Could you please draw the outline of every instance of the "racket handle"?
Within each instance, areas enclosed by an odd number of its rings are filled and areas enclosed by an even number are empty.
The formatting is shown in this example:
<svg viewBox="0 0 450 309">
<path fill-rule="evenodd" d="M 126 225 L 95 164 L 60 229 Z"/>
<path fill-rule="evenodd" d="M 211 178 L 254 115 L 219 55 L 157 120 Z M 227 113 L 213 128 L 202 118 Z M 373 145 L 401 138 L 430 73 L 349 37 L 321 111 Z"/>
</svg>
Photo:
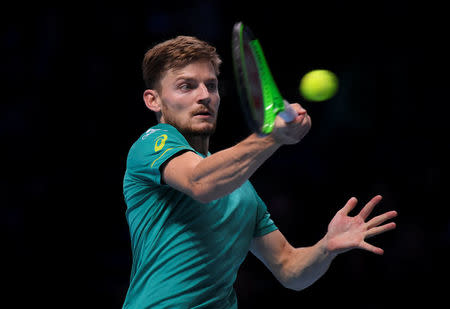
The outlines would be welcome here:
<svg viewBox="0 0 450 309">
<path fill-rule="evenodd" d="M 298 114 L 297 113 L 290 105 L 285 99 L 284 101 L 285 109 L 281 112 L 278 115 L 287 123 L 291 122 L 296 118 Z"/>
</svg>

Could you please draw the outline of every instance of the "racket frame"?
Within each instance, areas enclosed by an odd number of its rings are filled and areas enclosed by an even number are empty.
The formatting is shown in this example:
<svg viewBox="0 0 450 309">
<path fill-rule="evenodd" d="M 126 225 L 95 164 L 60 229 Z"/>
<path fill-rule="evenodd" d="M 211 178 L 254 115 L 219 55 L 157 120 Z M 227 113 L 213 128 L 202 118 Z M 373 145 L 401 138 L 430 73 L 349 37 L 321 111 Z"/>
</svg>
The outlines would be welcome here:
<svg viewBox="0 0 450 309">
<path fill-rule="evenodd" d="M 235 24 L 233 31 L 233 37 L 232 42 L 235 73 L 242 105 L 247 117 L 249 126 L 252 130 L 265 135 L 269 134 L 273 131 L 276 116 L 279 115 L 287 122 L 294 120 L 297 114 L 283 98 L 273 78 L 259 40 L 255 38 L 251 30 L 241 22 Z M 247 63 L 253 61 L 256 65 L 256 69 L 258 73 L 258 81 L 259 85 L 253 85 L 250 81 L 247 65 Z M 260 102 L 255 102 L 255 98 L 253 92 L 255 87 L 259 87 L 261 94 L 263 107 L 258 112 L 257 105 Z M 245 43 L 250 47 L 252 60 L 246 62 Z"/>
</svg>

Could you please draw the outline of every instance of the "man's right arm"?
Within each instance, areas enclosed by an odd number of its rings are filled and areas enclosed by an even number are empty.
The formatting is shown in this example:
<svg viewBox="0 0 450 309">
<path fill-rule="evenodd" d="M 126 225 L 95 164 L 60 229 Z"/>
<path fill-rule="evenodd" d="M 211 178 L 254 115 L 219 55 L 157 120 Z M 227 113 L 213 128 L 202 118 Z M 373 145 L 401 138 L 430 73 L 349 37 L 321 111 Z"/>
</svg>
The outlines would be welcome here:
<svg viewBox="0 0 450 309">
<path fill-rule="evenodd" d="M 182 192 L 203 203 L 206 203 L 219 198 L 230 193 L 242 185 L 256 170 L 266 160 L 282 145 L 276 143 L 270 136 L 258 137 L 255 133 L 250 136 L 234 146 L 221 151 L 204 158 L 193 152 L 189 151 L 183 153 L 167 162 L 162 171 L 163 181 L 170 186 Z"/>
<path fill-rule="evenodd" d="M 291 123 L 287 124 L 278 116 L 273 134 L 263 137 L 253 134 L 234 146 L 221 151 L 205 158 L 201 157 L 193 152 L 185 152 L 167 162 L 161 172 L 165 183 L 201 202 L 206 203 L 224 196 L 230 193 L 242 185 L 281 145 L 298 143 L 309 130 L 310 126 L 310 119 L 305 110 L 296 104 L 295 107 L 300 115 Z"/>
</svg>

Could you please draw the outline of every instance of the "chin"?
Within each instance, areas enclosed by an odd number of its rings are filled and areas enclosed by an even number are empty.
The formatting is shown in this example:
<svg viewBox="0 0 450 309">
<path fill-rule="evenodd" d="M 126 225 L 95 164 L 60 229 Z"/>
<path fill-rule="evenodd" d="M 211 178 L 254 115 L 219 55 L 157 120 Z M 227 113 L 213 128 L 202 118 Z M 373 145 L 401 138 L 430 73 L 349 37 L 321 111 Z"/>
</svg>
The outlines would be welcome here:
<svg viewBox="0 0 450 309">
<path fill-rule="evenodd" d="M 215 125 L 202 126 L 202 128 L 198 128 L 198 129 L 192 131 L 199 133 L 198 134 L 198 135 L 209 136 L 213 135 L 214 134 L 216 129 L 216 125 L 214 124 Z"/>
<path fill-rule="evenodd" d="M 180 131 L 184 134 L 192 136 L 192 135 L 203 136 L 210 136 L 214 134 L 216 129 L 216 124 L 214 123 L 203 123 L 203 124 L 191 126 L 191 127 L 183 129 Z"/>
<path fill-rule="evenodd" d="M 164 122 L 173 126 L 185 136 L 209 136 L 213 135 L 216 129 L 216 121 L 210 121 L 212 120 L 207 121 L 203 120 L 204 121 L 195 121 L 188 123 L 182 123 L 170 118 L 166 118 Z"/>
</svg>

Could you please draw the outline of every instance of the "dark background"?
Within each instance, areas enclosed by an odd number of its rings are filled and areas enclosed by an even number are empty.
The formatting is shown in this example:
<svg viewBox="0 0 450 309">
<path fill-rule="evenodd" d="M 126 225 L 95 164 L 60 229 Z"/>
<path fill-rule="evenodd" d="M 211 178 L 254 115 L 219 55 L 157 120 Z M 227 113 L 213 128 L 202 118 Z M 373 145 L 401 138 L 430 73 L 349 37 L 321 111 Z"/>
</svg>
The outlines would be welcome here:
<svg viewBox="0 0 450 309">
<path fill-rule="evenodd" d="M 11 308 L 18 308 L 29 302 L 50 307 L 121 308 L 128 284 L 131 266 L 131 253 L 122 187 L 127 152 L 138 136 L 155 123 L 154 116 L 143 105 L 140 65 L 145 51 L 154 44 L 180 34 L 196 36 L 216 46 L 223 60 L 221 78 L 221 116 L 211 146 L 212 152 L 231 146 L 250 134 L 240 111 L 233 77 L 230 46 L 232 25 L 240 19 L 251 27 L 260 40 L 275 79 L 285 97 L 292 102 L 300 102 L 312 117 L 313 127 L 301 144 L 283 147 L 258 170 L 251 180 L 266 203 L 276 224 L 294 246 L 311 246 L 323 236 L 333 215 L 352 195 L 360 199 L 358 209 L 374 195 L 382 194 L 385 200 L 374 210 L 375 214 L 394 209 L 398 211 L 397 229 L 368 241 L 385 249 L 384 257 L 356 250 L 337 257 L 326 275 L 308 289 L 298 292 L 284 289 L 251 253 L 242 266 L 236 284 L 240 308 L 281 308 L 306 306 L 348 308 L 403 307 L 423 303 L 445 304 L 450 240 L 449 204 L 444 192 L 449 150 L 448 127 L 448 73 L 444 48 L 448 37 L 443 8 L 430 1 L 414 4 L 407 1 L 325 1 L 274 1 L 252 6 L 250 2 L 212 1 L 117 3 L 93 1 L 88 5 L 22 5 L 1 10 L 1 94 L 0 135 L 2 140 L 1 225 L 4 258 L 2 276 L 8 287 L 4 294 L 4 302 L 13 302 Z M 339 93 L 329 101 L 314 103 L 306 102 L 297 91 L 300 78 L 311 69 L 331 69 L 340 79 Z"/>
</svg>

